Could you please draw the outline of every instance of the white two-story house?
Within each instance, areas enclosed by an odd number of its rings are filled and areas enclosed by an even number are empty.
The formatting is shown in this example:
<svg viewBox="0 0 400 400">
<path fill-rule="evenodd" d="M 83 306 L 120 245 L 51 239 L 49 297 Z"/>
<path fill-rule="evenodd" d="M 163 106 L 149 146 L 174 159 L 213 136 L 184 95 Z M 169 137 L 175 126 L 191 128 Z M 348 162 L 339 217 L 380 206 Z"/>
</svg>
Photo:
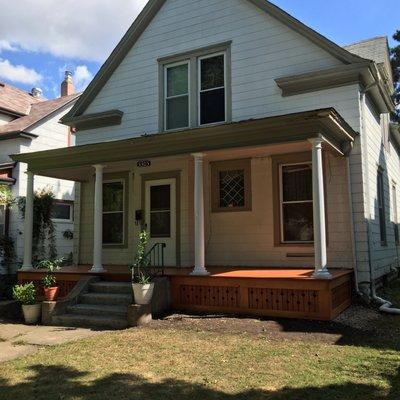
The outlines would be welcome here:
<svg viewBox="0 0 400 400">
<path fill-rule="evenodd" d="M 69 146 L 73 144 L 74 138 L 71 134 L 71 129 L 60 123 L 60 118 L 70 111 L 79 96 L 74 93 L 72 78 L 69 72 L 61 86 L 61 95 L 58 99 L 48 100 L 41 95 L 41 90 L 35 88 L 29 93 L 5 83 L 0 83 L 0 185 L 8 186 L 15 200 L 25 196 L 27 181 L 26 176 L 27 164 L 12 161 L 9 155 Z M 43 177 L 36 180 L 34 190 L 38 191 L 47 187 L 53 192 L 55 199 L 53 221 L 55 228 L 55 245 L 59 256 L 67 257 L 73 250 L 73 242 L 70 234 L 63 234 L 67 231 L 73 233 L 73 216 L 74 186 L 73 182 Z M 24 243 L 24 221 L 17 204 L 15 202 L 10 208 L 5 204 L 0 204 L 0 234 L 10 236 L 14 242 L 16 256 L 15 263 L 22 262 Z"/>
<path fill-rule="evenodd" d="M 37 175 L 80 182 L 75 211 L 74 257 L 76 265 L 90 265 L 91 271 L 100 274 L 134 262 L 138 231 L 145 228 L 150 236 L 150 246 L 164 244 L 164 267 L 193 268 L 194 276 L 206 276 L 215 267 L 312 269 L 314 279 L 330 279 L 337 269 L 353 270 L 357 289 L 369 293 L 375 283 L 398 267 L 398 194 L 400 186 L 399 128 L 391 122 L 393 82 L 386 37 L 344 47 L 338 46 L 266 0 L 150 0 L 73 108 L 62 119 L 63 123 L 76 129 L 76 147 L 11 156 L 13 160 L 27 163 L 31 185 Z M 29 250 L 25 254 L 24 269 L 29 270 L 31 262 Z"/>
</svg>

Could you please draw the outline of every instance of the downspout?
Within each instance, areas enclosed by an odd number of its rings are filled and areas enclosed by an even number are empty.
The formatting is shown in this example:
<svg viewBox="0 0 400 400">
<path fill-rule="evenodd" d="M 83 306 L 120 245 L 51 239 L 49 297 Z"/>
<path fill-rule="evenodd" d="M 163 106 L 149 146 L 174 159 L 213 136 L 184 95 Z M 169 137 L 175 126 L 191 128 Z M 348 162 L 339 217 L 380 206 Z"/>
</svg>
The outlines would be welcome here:
<svg viewBox="0 0 400 400">
<path fill-rule="evenodd" d="M 400 315 L 400 309 L 392 308 L 392 303 L 387 300 L 380 298 L 376 293 L 374 274 L 371 258 L 372 254 L 372 242 L 370 225 L 371 215 L 371 209 L 369 185 L 369 171 L 368 154 L 367 137 L 364 133 L 365 123 L 365 105 L 366 93 L 376 86 L 378 82 L 375 82 L 360 91 L 360 129 L 363 148 L 363 155 L 365 162 L 365 170 L 366 178 L 365 182 L 366 188 L 365 193 L 368 210 L 367 227 L 368 249 L 368 261 L 370 277 L 370 298 L 380 305 L 379 311 L 387 313 Z"/>
</svg>

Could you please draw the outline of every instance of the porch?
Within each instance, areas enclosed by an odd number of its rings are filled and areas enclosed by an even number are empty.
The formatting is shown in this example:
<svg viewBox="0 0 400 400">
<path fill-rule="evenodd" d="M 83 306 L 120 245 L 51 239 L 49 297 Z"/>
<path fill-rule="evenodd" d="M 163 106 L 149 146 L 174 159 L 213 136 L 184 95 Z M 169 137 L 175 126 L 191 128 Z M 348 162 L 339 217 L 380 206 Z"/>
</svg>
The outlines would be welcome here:
<svg viewBox="0 0 400 400">
<path fill-rule="evenodd" d="M 79 276 L 93 274 L 105 280 L 129 280 L 125 265 L 133 264 L 138 233 L 146 228 L 150 235 L 149 248 L 160 243 L 166 248 L 163 263 L 171 285 L 171 302 L 174 309 L 322 319 L 331 319 L 349 304 L 353 264 L 346 156 L 351 150 L 356 135 L 334 110 L 328 109 L 156 135 L 147 135 L 133 139 L 93 144 L 58 150 L 13 156 L 15 160 L 27 162 L 29 166 L 26 209 L 24 266 L 19 273 L 20 279 L 34 279 L 39 272 L 32 270 L 32 204 L 34 175 L 41 175 L 79 181 L 75 212 L 74 263 L 78 266 L 63 270 L 60 277 L 65 281 L 65 294 Z"/>
<path fill-rule="evenodd" d="M 314 269 L 274 268 L 259 268 L 207 267 L 210 276 L 191 276 L 192 268 L 184 268 L 168 267 L 159 272 L 169 279 L 170 288 L 168 301 L 171 306 L 171 310 L 178 311 L 217 313 L 228 313 L 240 315 L 253 315 L 263 317 L 277 317 L 324 320 L 330 320 L 334 318 L 351 305 L 353 272 L 349 270 L 341 269 L 334 269 L 330 270 L 332 277 L 328 279 L 322 279 L 314 278 Z M 56 278 L 59 285 L 61 297 L 65 297 L 83 277 L 93 276 L 90 265 L 64 267 L 56 273 Z M 105 281 L 126 282 L 130 281 L 129 266 L 107 266 L 104 272 L 95 274 Z M 45 272 L 38 270 L 18 272 L 18 279 L 19 283 L 34 282 L 42 297 L 42 280 Z"/>
</svg>

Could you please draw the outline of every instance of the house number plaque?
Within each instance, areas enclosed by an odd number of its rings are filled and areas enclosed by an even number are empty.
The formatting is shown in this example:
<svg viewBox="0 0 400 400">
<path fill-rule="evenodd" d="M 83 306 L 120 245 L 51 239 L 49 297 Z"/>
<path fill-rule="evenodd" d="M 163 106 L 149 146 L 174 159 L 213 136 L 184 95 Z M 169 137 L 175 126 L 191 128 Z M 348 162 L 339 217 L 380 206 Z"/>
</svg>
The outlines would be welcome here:
<svg viewBox="0 0 400 400">
<path fill-rule="evenodd" d="M 137 167 L 141 168 L 150 167 L 151 165 L 151 161 L 149 160 L 139 160 L 137 163 Z"/>
</svg>

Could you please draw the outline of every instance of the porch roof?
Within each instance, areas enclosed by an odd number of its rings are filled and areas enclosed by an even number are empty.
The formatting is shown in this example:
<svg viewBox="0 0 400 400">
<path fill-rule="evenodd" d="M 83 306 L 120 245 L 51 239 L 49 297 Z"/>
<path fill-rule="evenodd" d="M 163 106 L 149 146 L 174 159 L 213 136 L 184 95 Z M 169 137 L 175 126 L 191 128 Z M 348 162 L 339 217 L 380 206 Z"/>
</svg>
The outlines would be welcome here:
<svg viewBox="0 0 400 400">
<path fill-rule="evenodd" d="M 316 137 L 323 136 L 333 148 L 341 154 L 347 154 L 350 150 L 357 134 L 333 108 L 328 108 L 259 119 L 254 119 L 238 122 L 166 133 L 148 134 L 129 139 L 105 142 L 44 151 L 10 155 L 14 161 L 27 163 L 29 171 L 39 175 L 82 181 L 82 169 L 89 169 L 93 165 L 147 158 L 164 157 L 232 148 L 236 148 L 301 141 Z"/>
</svg>

